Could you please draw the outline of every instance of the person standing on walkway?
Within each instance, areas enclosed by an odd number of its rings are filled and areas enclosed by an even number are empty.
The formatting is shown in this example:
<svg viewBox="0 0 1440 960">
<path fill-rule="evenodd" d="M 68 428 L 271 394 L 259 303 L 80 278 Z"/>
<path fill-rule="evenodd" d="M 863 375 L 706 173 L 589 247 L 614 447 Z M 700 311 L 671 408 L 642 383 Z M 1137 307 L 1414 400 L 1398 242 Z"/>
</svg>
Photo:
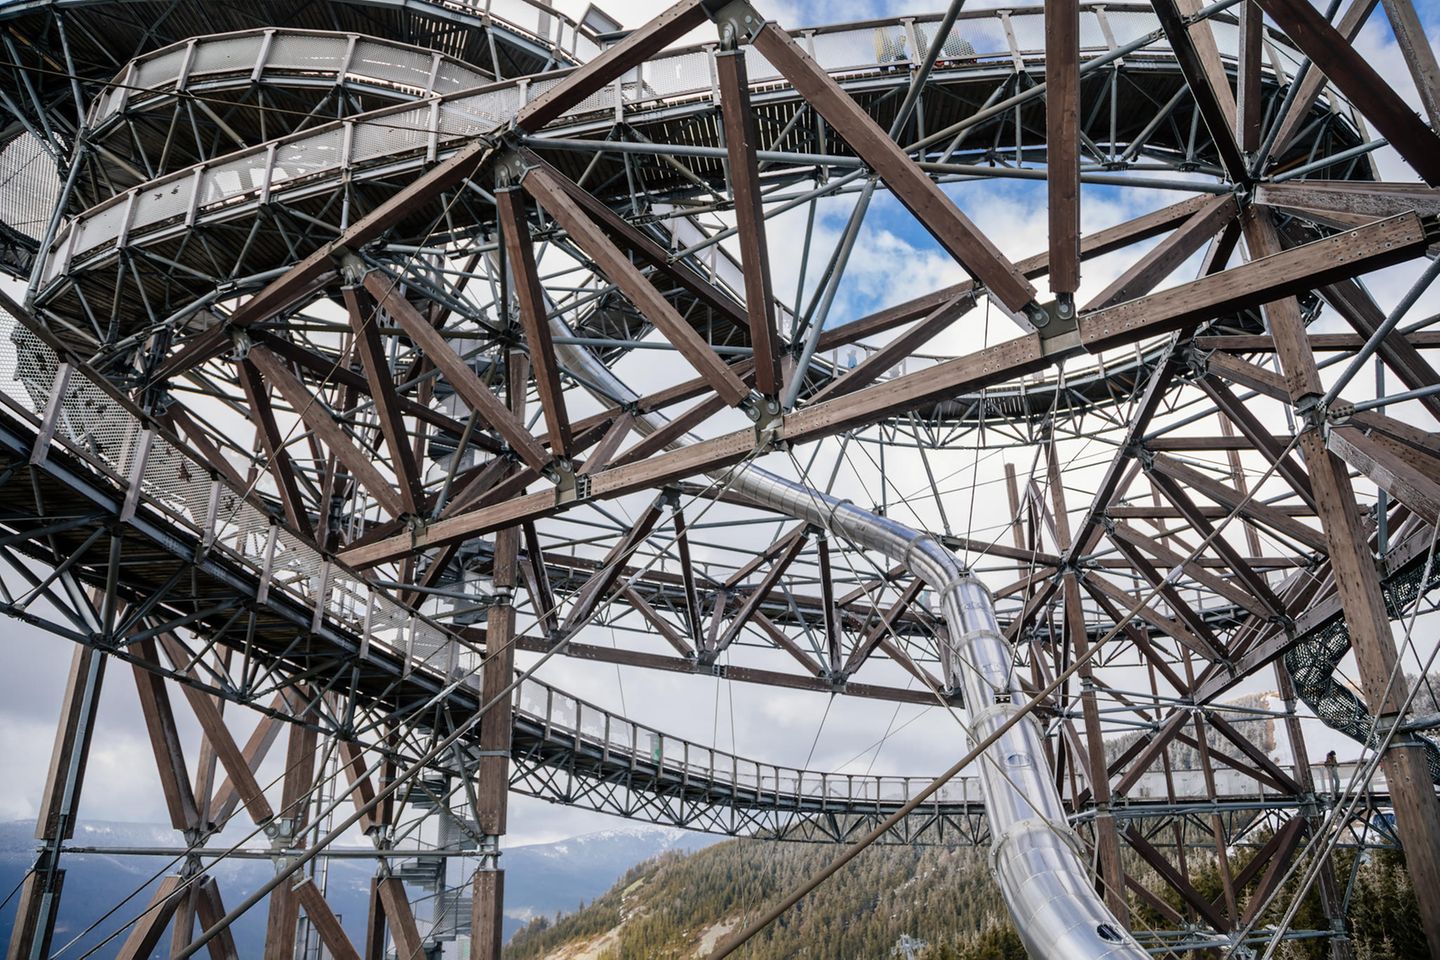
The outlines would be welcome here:
<svg viewBox="0 0 1440 960">
<path fill-rule="evenodd" d="M 1327 753 L 1324 763 L 1327 781 L 1332 799 L 1338 801 L 1340 794 L 1340 778 L 1338 768 L 1338 763 L 1335 751 L 1331 750 Z"/>
</svg>

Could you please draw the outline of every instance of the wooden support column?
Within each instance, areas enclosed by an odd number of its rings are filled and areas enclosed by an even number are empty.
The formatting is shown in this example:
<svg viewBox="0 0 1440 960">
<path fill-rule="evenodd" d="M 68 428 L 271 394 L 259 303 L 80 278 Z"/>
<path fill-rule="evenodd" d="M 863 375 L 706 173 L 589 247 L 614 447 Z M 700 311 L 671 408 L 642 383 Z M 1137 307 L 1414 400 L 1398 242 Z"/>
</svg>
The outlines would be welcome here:
<svg viewBox="0 0 1440 960">
<path fill-rule="evenodd" d="M 1050 288 L 1056 295 L 1073 296 L 1080 283 L 1080 192 L 1079 157 L 1080 139 L 1079 0 L 1051 0 L 1044 7 L 1046 59 L 1046 105 Z"/>
<path fill-rule="evenodd" d="M 285 763 L 281 808 L 277 816 L 280 821 L 288 821 L 286 846 L 290 846 L 304 828 L 308 806 L 305 799 L 314 782 L 314 761 L 316 734 L 314 729 L 294 723 L 290 728 Z M 291 960 L 295 955 L 295 944 L 301 898 L 297 885 L 287 882 L 276 888 L 269 897 L 264 960 Z M 307 879 L 300 878 L 300 886 L 314 887 Z"/>
<path fill-rule="evenodd" d="M 1348 627 L 1365 698 L 1381 729 L 1396 721 L 1409 685 L 1399 668 L 1395 641 L 1369 540 L 1359 521 L 1354 490 L 1345 463 L 1328 449 L 1319 428 L 1311 426 L 1301 432 L 1299 446 L 1310 476 L 1339 596 Z M 1397 736 L 1382 757 L 1407 866 L 1417 895 L 1422 925 L 1433 957 L 1440 960 L 1440 810 L 1423 751 L 1413 737 Z M 1293 297 L 1268 305 L 1265 310 L 1293 403 L 1303 406 L 1324 394 L 1314 355 L 1309 349 L 1298 304 Z M 1243 221 L 1251 256 L 1265 256 L 1280 246 L 1268 211 L 1252 208 Z"/>
<path fill-rule="evenodd" d="M 513 716 L 513 694 L 501 694 L 513 680 L 516 618 L 513 597 L 517 581 L 517 565 L 522 528 L 513 525 L 495 533 L 492 577 L 495 599 L 487 613 L 484 663 L 482 667 L 482 705 L 501 698 L 482 716 L 479 727 L 480 753 L 476 768 L 475 800 L 479 832 L 495 840 L 497 857 L 499 838 L 507 832 L 508 787 Z M 484 863 L 473 875 L 470 960 L 499 960 L 503 941 L 503 871 L 496 864 L 487 869 Z M 517 417 L 525 417 L 527 365 L 525 354 L 511 352 L 508 359 L 509 407 Z"/>
<path fill-rule="evenodd" d="M 1109 808 L 1111 797 L 1105 750 L 1092 667 L 1088 661 L 1080 667 L 1081 701 L 1087 752 L 1089 756 L 1090 784 L 1097 808 L 1094 824 L 1099 863 L 1107 906 L 1124 925 L 1129 925 L 1128 905 L 1124 891 L 1124 871 L 1116 820 Z M 1090 648 L 1078 577 L 1071 568 L 1063 576 L 1064 634 L 1076 659 L 1087 657 Z M 1047 445 L 1048 478 L 1054 509 L 1054 532 L 1059 552 L 1066 555 L 1073 544 L 1058 454 L 1053 441 Z"/>
<path fill-rule="evenodd" d="M 70 675 L 60 714 L 47 780 L 40 806 L 35 835 L 45 846 L 21 885 L 6 960 L 29 960 L 48 957 L 65 874 L 59 863 L 59 850 L 63 841 L 73 836 L 75 815 L 79 802 L 105 668 L 105 655 L 89 647 L 77 646 L 72 661 Z"/>
</svg>

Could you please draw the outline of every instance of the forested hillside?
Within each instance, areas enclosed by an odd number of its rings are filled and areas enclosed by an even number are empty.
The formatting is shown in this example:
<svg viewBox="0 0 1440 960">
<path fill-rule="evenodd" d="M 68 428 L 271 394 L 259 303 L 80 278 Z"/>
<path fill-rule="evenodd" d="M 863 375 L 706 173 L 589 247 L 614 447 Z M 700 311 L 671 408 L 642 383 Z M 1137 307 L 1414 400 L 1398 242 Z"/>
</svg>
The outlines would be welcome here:
<svg viewBox="0 0 1440 960">
<path fill-rule="evenodd" d="M 1024 960 L 1025 955 L 978 850 L 881 848 L 867 851 L 757 938 L 739 956 L 747 960 L 910 958 L 897 946 L 905 936 L 924 943 L 913 950 L 913 960 Z M 504 953 L 507 960 L 654 960 L 702 957 L 759 910 L 829 861 L 837 851 L 831 846 L 736 839 L 690 854 L 668 853 L 632 868 L 609 892 L 577 912 L 554 919 L 538 918 L 517 934 Z M 1419 927 L 1414 896 L 1397 854 L 1374 854 L 1358 868 L 1348 917 L 1356 960 L 1427 960 L 1429 954 Z M 1319 940 L 1285 943 L 1276 956 L 1282 960 L 1319 960 L 1327 954 Z M 1222 895 L 1218 869 L 1199 869 L 1194 874 L 1196 887 L 1206 896 Z M 1297 928 L 1323 926 L 1318 903 L 1313 895 L 1303 902 L 1296 919 Z M 1137 926 L 1167 926 L 1157 910 L 1133 901 Z M 1179 898 L 1154 879 L 1146 885 L 1174 908 L 1183 908 Z M 1261 917 L 1261 930 L 1292 900 L 1293 888 Z M 1231 855 L 1231 870 L 1241 870 L 1250 853 L 1243 849 Z M 1344 884 L 1354 857 L 1344 852 L 1337 859 Z M 1247 887 L 1239 896 L 1243 903 L 1253 890 Z"/>
</svg>

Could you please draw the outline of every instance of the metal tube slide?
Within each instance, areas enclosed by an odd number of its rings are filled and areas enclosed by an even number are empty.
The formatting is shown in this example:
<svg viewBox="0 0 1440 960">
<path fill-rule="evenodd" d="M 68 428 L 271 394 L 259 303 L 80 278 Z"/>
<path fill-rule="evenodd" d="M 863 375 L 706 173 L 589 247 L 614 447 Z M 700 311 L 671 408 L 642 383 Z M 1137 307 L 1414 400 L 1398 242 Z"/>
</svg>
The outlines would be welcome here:
<svg viewBox="0 0 1440 960">
<path fill-rule="evenodd" d="M 1040 960 L 1148 960 L 1148 955 L 1110 912 L 1092 885 L 1079 840 L 1070 827 L 1057 789 L 1046 775 L 1041 727 L 1031 715 L 1014 726 L 982 755 L 979 772 L 991 836 L 991 868 L 1029 955 Z M 736 491 L 758 503 L 821 528 L 901 564 L 936 592 L 951 640 L 946 656 L 963 692 L 963 712 L 975 738 L 982 738 L 1002 724 L 1024 699 L 1008 645 L 999 630 L 990 593 L 949 550 L 927 534 L 751 465 L 715 473 Z M 594 384 L 616 397 L 639 398 L 586 348 L 571 343 L 555 343 L 556 358 L 584 383 Z M 653 414 L 636 419 L 646 433 L 664 425 L 664 417 Z M 558 317 L 553 322 L 557 336 L 574 336 Z"/>
</svg>

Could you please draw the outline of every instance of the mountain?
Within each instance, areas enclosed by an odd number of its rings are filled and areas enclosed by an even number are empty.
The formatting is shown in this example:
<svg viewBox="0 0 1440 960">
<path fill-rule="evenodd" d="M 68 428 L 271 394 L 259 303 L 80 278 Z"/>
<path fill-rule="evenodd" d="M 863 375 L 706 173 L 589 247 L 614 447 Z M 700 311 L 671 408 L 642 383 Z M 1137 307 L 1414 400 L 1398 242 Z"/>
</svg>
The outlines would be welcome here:
<svg viewBox="0 0 1440 960">
<path fill-rule="evenodd" d="M 639 827 L 604 831 L 550 843 L 507 848 L 500 860 L 505 872 L 506 913 L 505 929 L 507 938 L 538 916 L 553 918 L 556 914 L 573 911 L 604 893 L 632 866 L 668 851 L 695 851 L 716 843 L 716 837 L 686 831 Z"/>
<path fill-rule="evenodd" d="M 630 866 L 667 851 L 693 851 L 716 841 L 714 837 L 663 828 L 635 827 L 573 837 L 558 842 L 505 848 L 501 860 L 506 872 L 506 937 L 537 917 L 552 917 L 602 895 Z M 107 936 L 146 906 L 171 858 L 89 852 L 64 856 L 66 874 L 53 953 L 80 936 L 61 956 L 79 956 L 94 948 L 97 960 L 113 958 L 123 940 L 123 935 L 101 945 Z M 334 859 L 328 864 L 327 897 L 354 942 L 363 943 L 369 884 L 375 866 L 367 859 Z M 0 946 L 8 941 L 14 918 L 18 888 L 36 855 L 32 821 L 0 822 L 0 897 L 15 891 L 0 910 Z M 71 845 L 102 848 L 179 848 L 180 836 L 165 825 L 89 821 L 78 824 Z M 233 906 L 274 874 L 269 859 L 227 859 L 212 868 L 227 906 Z M 262 905 L 239 919 L 233 929 L 241 957 L 261 956 L 266 914 Z M 135 891 L 139 891 L 110 918 L 86 929 L 119 899 Z M 429 911 L 416 908 L 422 927 Z M 155 955 L 168 956 L 167 939 Z M 226 846 L 223 836 L 212 841 L 211 847 Z M 424 897 L 424 892 L 414 887 L 412 897 Z"/>
<path fill-rule="evenodd" d="M 750 941 L 741 954 L 748 960 L 1027 960 L 985 863 L 985 852 L 971 848 L 870 848 Z M 697 960 L 839 854 L 837 846 L 733 839 L 693 853 L 669 852 L 627 870 L 612 888 L 583 909 L 554 920 L 540 916 L 510 940 L 504 960 Z M 1346 913 L 1355 956 L 1373 960 L 1426 960 L 1431 955 L 1420 927 L 1415 897 L 1400 855 L 1392 851 L 1368 851 L 1356 866 L 1354 851 L 1339 851 L 1336 874 L 1352 877 L 1352 895 Z M 1224 895 L 1214 860 L 1200 862 L 1198 841 L 1191 850 L 1192 880 L 1202 896 L 1215 901 Z M 1126 870 L 1177 912 L 1188 910 L 1179 896 L 1131 856 Z M 1311 938 L 1284 942 L 1276 955 L 1287 960 L 1320 960 L 1328 955 L 1325 941 Z M 1173 925 L 1149 904 L 1132 896 L 1131 909 L 1137 928 L 1161 930 Z M 1303 900 L 1294 921 L 1297 928 L 1313 930 L 1327 925 L 1313 889 Z M 1260 932 L 1277 922 L 1298 891 L 1292 880 L 1258 918 Z M 1239 872 L 1270 835 L 1262 832 L 1229 854 L 1232 869 Z M 1235 894 L 1246 907 L 1258 881 L 1253 878 Z"/>
<path fill-rule="evenodd" d="M 692 854 L 668 853 L 628 870 L 613 888 L 586 908 L 552 923 L 542 917 L 511 939 L 506 960 L 597 960 L 683 958 L 704 956 L 757 911 L 828 863 L 840 851 L 832 845 L 737 840 L 721 843 Z M 992 949 L 983 956 L 1024 958 L 985 865 L 983 850 L 932 847 L 928 848 L 872 848 L 861 855 L 751 942 L 746 960 L 780 960 L 784 958 L 882 958 L 906 955 L 900 945 L 907 942 L 915 957 L 923 956 L 924 944 L 986 942 Z"/>
</svg>

